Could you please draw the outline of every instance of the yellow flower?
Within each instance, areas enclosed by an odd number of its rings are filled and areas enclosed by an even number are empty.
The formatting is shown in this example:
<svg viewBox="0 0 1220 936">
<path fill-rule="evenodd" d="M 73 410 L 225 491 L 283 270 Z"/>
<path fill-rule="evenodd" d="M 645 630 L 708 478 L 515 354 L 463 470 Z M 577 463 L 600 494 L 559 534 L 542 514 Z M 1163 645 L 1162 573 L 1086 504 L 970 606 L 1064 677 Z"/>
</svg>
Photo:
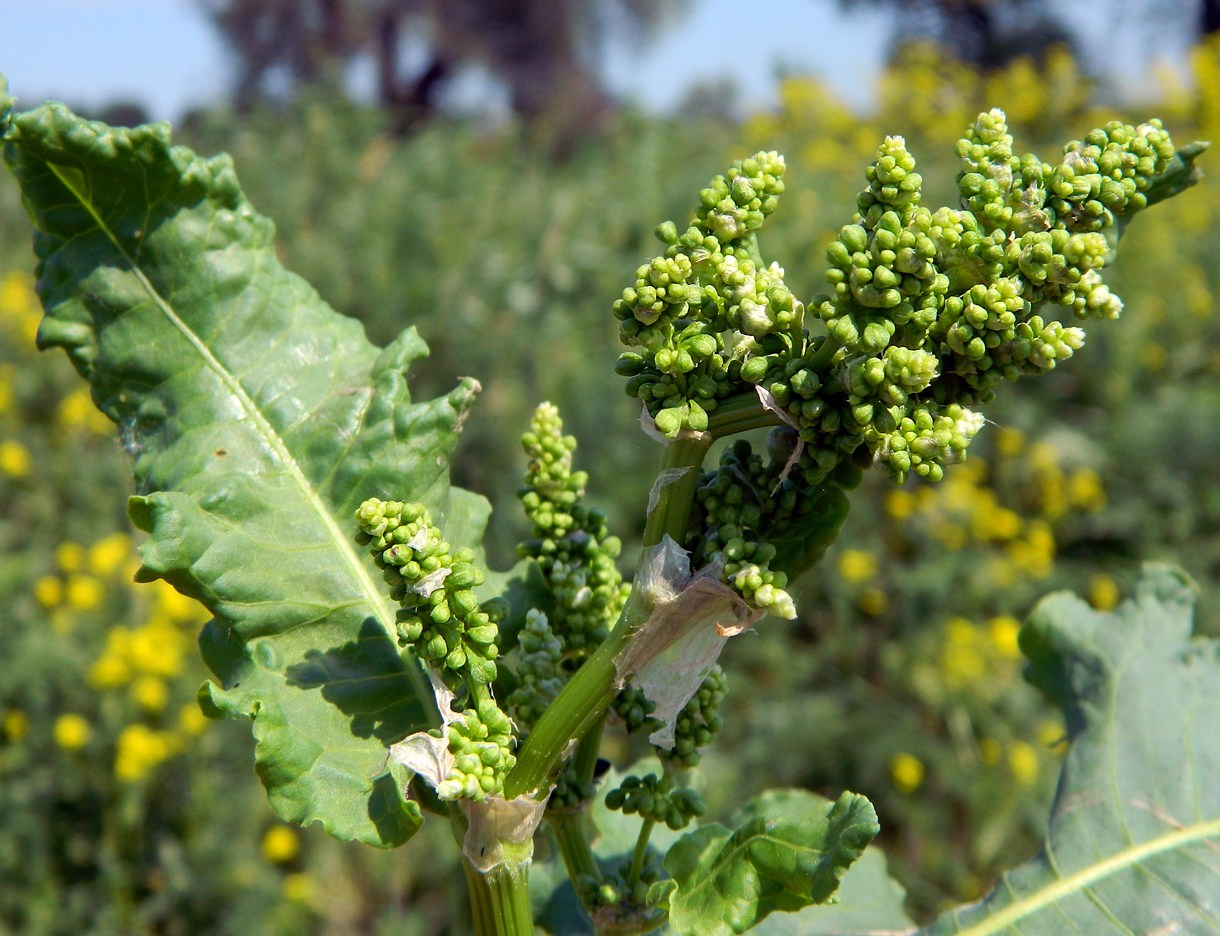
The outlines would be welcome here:
<svg viewBox="0 0 1220 936">
<path fill-rule="evenodd" d="M 33 279 L 27 274 L 20 272 L 13 272 L 0 279 L 0 323 L 8 324 L 12 329 L 21 335 L 27 345 L 32 349 L 40 315 L 38 300 L 33 290 Z"/>
<path fill-rule="evenodd" d="M 105 595 L 105 591 L 101 582 L 92 576 L 82 575 L 71 575 L 67 581 L 65 591 L 66 604 L 75 611 L 84 612 L 95 610 L 101 605 Z"/>
<path fill-rule="evenodd" d="M 943 642 L 939 657 L 939 666 L 944 684 L 950 689 L 959 690 L 978 683 L 987 676 L 987 662 L 981 651 L 979 632 L 969 620 L 956 616 L 945 623 Z"/>
<path fill-rule="evenodd" d="M 196 600 L 183 595 L 167 583 L 158 579 L 155 586 L 156 611 L 167 618 L 174 624 L 196 623 L 205 619 L 206 611 Z"/>
<path fill-rule="evenodd" d="M 914 512 L 916 508 L 916 497 L 907 490 L 892 490 L 886 497 L 886 511 L 891 518 L 898 521 L 903 521 L 909 518 Z"/>
<path fill-rule="evenodd" d="M 130 633 L 128 658 L 136 670 L 146 674 L 169 678 L 176 676 L 181 672 L 184 653 L 182 634 L 170 625 L 151 623 Z"/>
<path fill-rule="evenodd" d="M 1106 499 L 1100 475 L 1094 470 L 1090 468 L 1083 468 L 1075 471 L 1068 477 L 1068 499 L 1073 507 L 1089 512 L 1096 512 L 1105 507 Z"/>
<path fill-rule="evenodd" d="M 974 647 L 948 646 L 943 649 L 940 658 L 940 666 L 945 684 L 952 689 L 962 689 L 981 681 L 987 674 L 986 662 Z"/>
<path fill-rule="evenodd" d="M 29 452 L 19 441 L 9 439 L 0 442 L 0 473 L 13 478 L 21 478 L 26 476 L 30 471 L 32 460 Z"/>
<path fill-rule="evenodd" d="M 87 388 L 81 386 L 63 398 L 58 407 L 57 418 L 61 426 L 70 431 L 83 431 L 98 434 L 108 434 L 111 427 L 109 420 L 95 407 Z"/>
<path fill-rule="evenodd" d="M 33 592 L 35 597 L 39 604 L 46 608 L 51 608 L 59 605 L 63 599 L 63 588 L 61 580 L 54 576 L 42 576 L 35 581 Z"/>
<path fill-rule="evenodd" d="M 905 752 L 900 752 L 891 759 L 890 766 L 891 779 L 896 789 L 903 794 L 908 794 L 913 792 L 921 786 L 925 778 L 926 771 L 923 762 L 913 755 Z"/>
<path fill-rule="evenodd" d="M 871 553 L 863 550 L 853 549 L 845 549 L 840 556 L 838 565 L 840 575 L 846 582 L 854 584 L 867 581 L 876 576 L 877 568 L 877 562 L 875 556 Z"/>
<path fill-rule="evenodd" d="M 95 661 L 88 671 L 87 680 L 92 687 L 100 690 L 117 688 L 126 684 L 131 678 L 131 670 L 125 659 L 120 655 L 107 652 Z"/>
<path fill-rule="evenodd" d="M 1005 540 L 1012 540 L 1020 534 L 1022 525 L 1020 516 L 1014 511 L 993 504 L 989 509 L 980 510 L 978 520 L 980 531 L 979 539 Z"/>
<path fill-rule="evenodd" d="M 13 390 L 14 369 L 12 365 L 0 363 L 0 416 L 12 411 L 14 399 Z"/>
<path fill-rule="evenodd" d="M 61 570 L 68 573 L 80 571 L 85 559 L 85 549 L 79 544 L 68 540 L 59 544 L 56 551 L 56 558 Z"/>
<path fill-rule="evenodd" d="M 286 875 L 283 882 L 283 891 L 285 899 L 291 902 L 302 904 L 308 904 L 312 902 L 316 888 L 313 877 L 306 873 L 300 872 Z"/>
<path fill-rule="evenodd" d="M 1044 719 L 1036 726 L 1036 738 L 1039 745 L 1054 752 L 1061 753 L 1067 748 L 1067 736 L 1064 728 L 1058 721 L 1051 719 Z"/>
<path fill-rule="evenodd" d="M 271 864 L 288 864 L 295 860 L 300 852 L 301 845 L 300 840 L 295 830 L 287 826 L 279 825 L 269 828 L 263 838 L 261 847 L 262 855 Z"/>
<path fill-rule="evenodd" d="M 871 587 L 863 590 L 857 598 L 857 605 L 862 612 L 871 617 L 879 617 L 884 614 L 888 606 L 888 599 L 886 593 L 879 588 Z"/>
<path fill-rule="evenodd" d="M 28 716 L 24 711 L 13 709 L 5 712 L 2 723 L 3 732 L 8 739 L 15 742 L 21 740 L 28 731 Z"/>
<path fill-rule="evenodd" d="M 142 676 L 133 683 L 131 690 L 132 696 L 137 703 L 146 711 L 154 714 L 163 711 L 168 701 L 169 693 L 168 687 L 164 681 L 154 676 Z"/>
<path fill-rule="evenodd" d="M 1040 471 L 1038 475 L 1038 495 L 1042 516 L 1048 519 L 1053 520 L 1060 518 L 1067 512 L 1069 504 L 1064 474 L 1057 468 L 1052 468 L 1044 471 Z"/>
<path fill-rule="evenodd" d="M 1104 574 L 1097 574 L 1091 577 L 1089 587 L 1089 602 L 1097 611 L 1112 611 L 1118 606 L 1121 596 L 1118 586 L 1112 578 Z"/>
<path fill-rule="evenodd" d="M 998 616 L 992 618 L 988 623 L 988 635 L 993 645 L 1001 657 L 1008 659 L 1018 659 L 1021 655 L 1018 643 L 1018 637 L 1021 625 L 1017 619 L 1010 616 Z"/>
<path fill-rule="evenodd" d="M 137 722 L 124 728 L 118 739 L 115 763 L 115 774 L 123 782 L 136 782 L 146 778 L 154 768 L 174 754 L 176 746 L 172 737 L 165 732 L 155 731 Z"/>
<path fill-rule="evenodd" d="M 1025 741 L 1013 741 L 1009 748 L 1007 760 L 1009 769 L 1016 781 L 1022 785 L 1029 785 L 1037 779 L 1039 772 L 1039 763 L 1037 753 L 1034 747 Z"/>
<path fill-rule="evenodd" d="M 1040 579 L 1048 577 L 1053 571 L 1055 548 L 1054 536 L 1050 526 L 1042 520 L 1034 520 L 1026 524 L 1024 539 L 1010 542 L 1005 549 L 1011 562 L 1022 572 L 1034 578 Z"/>
<path fill-rule="evenodd" d="M 126 533 L 116 532 L 97 541 L 89 547 L 87 555 L 88 568 L 94 574 L 100 577 L 107 577 L 116 572 L 131 555 L 132 545 L 131 539 Z"/>
<path fill-rule="evenodd" d="M 1044 441 L 1040 441 L 1031 446 L 1028 453 L 1028 457 L 1036 472 L 1040 474 L 1051 474 L 1059 471 L 1060 460 L 1058 451 L 1054 445 Z"/>
<path fill-rule="evenodd" d="M 180 730 L 189 737 L 198 737 L 206 730 L 210 722 L 197 703 L 193 702 L 185 705 L 179 710 L 178 721 Z"/>
<path fill-rule="evenodd" d="M 89 724 L 81 715 L 71 714 L 66 714 L 59 717 L 54 724 L 53 731 L 54 740 L 58 746 L 66 750 L 78 750 L 82 748 L 89 742 L 91 735 L 91 729 Z"/>
</svg>

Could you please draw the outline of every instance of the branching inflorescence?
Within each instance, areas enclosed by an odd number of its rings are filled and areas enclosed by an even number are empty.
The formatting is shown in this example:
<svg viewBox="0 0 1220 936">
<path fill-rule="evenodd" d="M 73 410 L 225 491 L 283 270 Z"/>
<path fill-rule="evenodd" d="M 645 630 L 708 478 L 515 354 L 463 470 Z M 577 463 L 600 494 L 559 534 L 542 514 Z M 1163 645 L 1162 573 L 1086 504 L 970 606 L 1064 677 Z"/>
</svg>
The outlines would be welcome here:
<svg viewBox="0 0 1220 936">
<path fill-rule="evenodd" d="M 783 190 L 784 160 L 774 152 L 756 154 L 712 181 L 684 234 L 668 221 L 656 231 L 666 250 L 643 266 L 614 307 L 625 351 L 617 364 L 631 396 L 641 399 L 659 432 L 672 440 L 716 429 L 714 413 L 729 401 L 752 393 L 774 417 L 767 462 L 740 440 L 700 482 L 688 542 L 699 562 L 722 562 L 726 579 L 752 605 L 787 617 L 796 613 L 786 592 L 785 559 L 767 542 L 772 528 L 827 496 L 829 487 L 851 487 L 860 467 L 880 464 L 898 483 L 913 475 L 939 481 L 947 464 L 961 460 L 984 421 L 979 409 L 1005 380 L 1048 371 L 1084 345 L 1084 330 L 1062 319 L 1115 318 L 1123 306 L 1102 282 L 1100 270 L 1113 256 L 1118 234 L 1132 214 L 1183 186 L 1165 183 L 1176 150 L 1158 120 L 1136 127 L 1113 122 L 1066 146 L 1057 164 L 1016 154 L 1001 111 L 982 113 L 958 145 L 960 208 L 922 206 L 922 180 L 901 136 L 886 138 L 871 166 L 853 218 L 827 249 L 829 291 L 804 304 L 784 285 L 782 268 L 762 261 L 756 235 Z M 823 326 L 816 335 L 806 326 L 816 318 Z"/>
</svg>

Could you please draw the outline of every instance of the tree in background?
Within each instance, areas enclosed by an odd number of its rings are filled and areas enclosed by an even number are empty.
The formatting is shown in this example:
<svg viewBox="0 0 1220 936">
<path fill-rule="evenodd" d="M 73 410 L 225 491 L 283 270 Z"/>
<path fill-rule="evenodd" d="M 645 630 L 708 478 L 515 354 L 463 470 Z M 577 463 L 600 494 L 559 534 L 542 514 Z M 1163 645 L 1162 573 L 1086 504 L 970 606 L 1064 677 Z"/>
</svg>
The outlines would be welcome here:
<svg viewBox="0 0 1220 936">
<path fill-rule="evenodd" d="M 1052 45 L 1068 46 L 1079 60 L 1088 37 L 1076 34 L 1063 16 L 1065 4 L 1051 0 L 837 0 L 841 7 L 849 10 L 866 6 L 886 8 L 895 15 L 891 59 L 896 59 L 909 42 L 930 39 L 951 52 L 956 59 L 984 70 L 999 69 L 1023 54 L 1039 60 Z M 1195 0 L 1189 4 L 1175 0 L 1125 0 L 1120 19 L 1138 22 L 1148 41 L 1158 41 L 1151 35 L 1159 33 L 1163 39 L 1166 29 L 1195 42 L 1220 31 L 1220 0 Z"/>
<path fill-rule="evenodd" d="M 891 58 L 895 58 L 904 45 L 914 41 L 931 40 L 951 52 L 956 59 L 984 70 L 1002 68 L 1014 58 L 1024 55 L 1039 58 L 1050 47 L 1060 45 L 1075 49 L 1072 35 L 1056 17 L 1053 3 L 1048 0 L 839 0 L 842 6 L 849 9 L 866 5 L 890 7 L 895 13 L 894 36 Z"/>
<path fill-rule="evenodd" d="M 441 90 L 463 68 L 480 64 L 506 86 L 512 111 L 531 121 L 545 117 L 563 127 L 594 123 L 610 104 L 592 65 L 602 40 L 610 31 L 631 31 L 643 39 L 684 4 L 684 0 L 355 0 L 301 0 L 292 4 L 273 0 L 197 0 L 220 31 L 237 61 L 233 103 L 243 111 L 265 95 L 290 94 L 309 85 L 345 89 L 349 66 L 362 59 L 372 59 L 376 69 L 378 103 L 390 111 L 399 130 L 436 109 Z M 404 51 L 410 42 L 427 50 L 423 66 L 404 74 Z"/>
<path fill-rule="evenodd" d="M 1199 19 L 1199 29 L 1201 35 L 1209 35 L 1220 31 L 1220 0 L 1202 0 Z"/>
</svg>

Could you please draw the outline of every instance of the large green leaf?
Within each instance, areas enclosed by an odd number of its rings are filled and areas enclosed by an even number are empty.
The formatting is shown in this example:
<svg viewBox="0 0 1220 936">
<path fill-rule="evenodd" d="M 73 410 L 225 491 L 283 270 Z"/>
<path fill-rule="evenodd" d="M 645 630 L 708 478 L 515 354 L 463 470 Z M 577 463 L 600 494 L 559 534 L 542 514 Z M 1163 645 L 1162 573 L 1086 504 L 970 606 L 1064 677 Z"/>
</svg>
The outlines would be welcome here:
<svg viewBox="0 0 1220 936">
<path fill-rule="evenodd" d="M 669 899 L 669 924 L 676 932 L 684 934 L 741 934 L 775 911 L 793 911 L 832 900 L 846 870 L 861 854 L 879 831 L 876 814 L 868 800 L 858 794 L 844 793 L 834 804 L 802 790 L 780 790 L 767 792 L 749 802 L 735 818 L 733 830 L 719 824 L 708 824 L 681 838 L 669 851 L 663 863 L 673 879 Z"/>
<path fill-rule="evenodd" d="M 409 838 L 421 819 L 416 804 L 404 801 L 402 769 L 387 766 L 387 745 L 437 720 L 432 697 L 417 663 L 401 659 L 394 639 L 393 612 L 372 562 L 353 544 L 352 512 L 365 497 L 421 499 L 440 518 L 449 510 L 448 459 L 477 385 L 466 380 L 445 398 L 416 403 L 407 391 L 406 368 L 427 349 L 412 329 L 382 351 L 368 342 L 359 323 L 333 312 L 303 280 L 283 269 L 276 258 L 273 225 L 249 206 L 226 155 L 205 160 L 171 142 L 166 124 L 124 130 L 82 120 L 58 104 L 11 116 L 3 125 L 6 161 L 18 179 L 37 232 L 38 288 L 47 313 L 38 332 L 42 347 L 62 347 L 91 386 L 96 405 L 118 425 L 121 442 L 134 459 L 136 491 L 129 508 L 134 523 L 151 535 L 142 548 L 142 578 L 161 577 L 205 604 L 215 617 L 201 638 L 202 653 L 218 679 L 204 688 L 206 708 L 252 719 L 259 772 L 280 815 L 299 822 L 319 821 L 335 836 L 391 846 Z M 473 539 L 486 511 L 480 498 L 460 497 L 448 519 Z"/>
<path fill-rule="evenodd" d="M 752 936 L 904 936 L 916 928 L 904 911 L 905 890 L 888 874 L 886 858 L 876 846 L 869 846 L 844 876 L 831 904 L 810 906 L 800 912 L 771 915 L 749 931 Z"/>
<path fill-rule="evenodd" d="M 1004 877 L 992 894 L 980 903 L 946 914 L 924 932 L 929 936 L 1003 934 L 1050 936 L 1054 934 L 1220 934 L 1220 646 L 1213 640 L 1190 642 L 1194 589 L 1184 573 L 1165 565 L 1145 568 L 1131 599 L 1112 614 L 1098 613 L 1072 594 L 1054 594 L 1040 603 L 1021 633 L 1021 647 L 1031 661 L 1028 677 L 1063 707 L 1071 740 L 1042 853 Z"/>
</svg>

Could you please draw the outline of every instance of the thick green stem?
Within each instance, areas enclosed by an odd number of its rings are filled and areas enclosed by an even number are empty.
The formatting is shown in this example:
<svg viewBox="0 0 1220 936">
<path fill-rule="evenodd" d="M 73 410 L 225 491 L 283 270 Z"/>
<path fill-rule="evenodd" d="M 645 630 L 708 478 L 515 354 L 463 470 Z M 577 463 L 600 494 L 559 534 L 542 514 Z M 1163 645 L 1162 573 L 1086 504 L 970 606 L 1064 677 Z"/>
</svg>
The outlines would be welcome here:
<svg viewBox="0 0 1220 936">
<path fill-rule="evenodd" d="M 470 894 L 475 936 L 532 936 L 534 928 L 528 890 L 529 857 L 504 861 L 486 872 L 481 872 L 464 858 L 463 863 Z"/>
<path fill-rule="evenodd" d="M 834 356 L 843 346 L 841 342 L 831 335 L 827 335 L 815 354 L 810 366 L 817 373 L 822 374 L 830 364 Z"/>
<path fill-rule="evenodd" d="M 574 809 L 548 812 L 546 817 L 570 878 L 583 901 L 583 890 L 579 885 L 581 878 L 591 878 L 599 883 L 602 879 L 602 874 L 589 842 L 587 809 L 583 806 Z"/>
<path fill-rule="evenodd" d="M 774 413 L 764 408 L 756 392 L 747 392 L 729 398 L 720 402 L 716 408 L 709 413 L 709 426 L 707 433 L 715 439 L 723 438 L 749 430 L 781 425 L 781 419 Z"/>
<path fill-rule="evenodd" d="M 572 761 L 572 771 L 578 781 L 591 781 L 594 777 L 601 747 L 601 739 L 608 711 L 603 711 L 599 719 L 581 739 Z"/>
<path fill-rule="evenodd" d="M 632 887 L 639 883 L 647 853 L 651 833 L 656 824 L 656 819 L 645 819 L 642 825 L 633 854 L 628 876 L 628 884 Z M 658 786 L 658 791 L 661 795 L 668 793 L 673 786 L 673 775 L 666 769 Z"/>
<path fill-rule="evenodd" d="M 490 892 L 481 874 L 464 858 L 462 862 L 469 891 L 472 915 L 472 930 L 478 936 L 485 936 L 485 934 L 495 934 L 494 914 L 492 909 Z"/>
<path fill-rule="evenodd" d="M 602 879 L 601 870 L 591 849 L 589 831 L 588 801 L 582 801 L 578 806 L 547 812 L 546 816 L 571 880 L 576 885 L 581 878 L 590 878 L 600 883 Z M 583 736 L 572 759 L 571 771 L 576 781 L 589 781 L 593 779 L 600 750 L 602 734 L 608 712 L 603 711 L 600 717 Z M 578 885 L 577 892 L 584 903 L 584 892 Z"/>
<path fill-rule="evenodd" d="M 657 494 L 655 506 L 648 515 L 643 540 L 644 549 L 659 544 L 667 534 L 680 544 L 685 541 L 695 492 L 699 478 L 699 469 L 712 441 L 710 432 L 691 438 L 680 438 L 668 444 L 660 468 L 659 477 L 663 486 Z"/>
<path fill-rule="evenodd" d="M 628 885 L 632 887 L 639 883 L 647 853 L 651 833 L 656 824 L 656 820 L 648 819 L 643 822 L 633 854 L 628 876 Z"/>
<path fill-rule="evenodd" d="M 616 692 L 615 683 L 618 676 L 615 660 L 639 627 L 647 618 L 651 608 L 650 600 L 632 592 L 614 630 L 565 685 L 537 722 L 517 755 L 517 764 L 505 780 L 505 797 L 509 800 L 528 793 L 544 793 L 549 780 L 558 768 L 570 742 L 585 735 L 610 707 Z"/>
</svg>

